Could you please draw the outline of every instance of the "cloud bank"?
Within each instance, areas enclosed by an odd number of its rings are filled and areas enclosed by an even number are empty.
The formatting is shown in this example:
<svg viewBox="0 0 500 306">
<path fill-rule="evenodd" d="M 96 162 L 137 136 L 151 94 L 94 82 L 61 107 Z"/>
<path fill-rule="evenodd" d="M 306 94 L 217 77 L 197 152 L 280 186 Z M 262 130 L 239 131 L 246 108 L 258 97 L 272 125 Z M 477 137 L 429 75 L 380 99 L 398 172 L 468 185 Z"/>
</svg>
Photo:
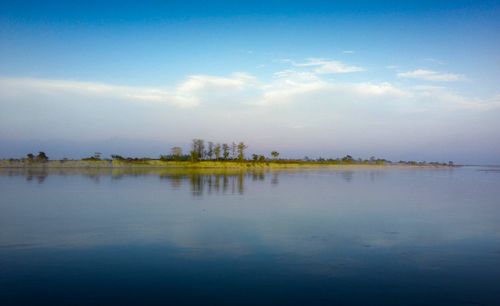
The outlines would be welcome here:
<svg viewBox="0 0 500 306">
<path fill-rule="evenodd" d="M 225 76 L 199 74 L 188 76 L 176 84 L 162 87 L 126 86 L 94 82 L 25 78 L 0 78 L 0 140 L 37 139 L 79 139 L 87 141 L 115 138 L 124 139 L 146 139 L 171 143 L 188 142 L 191 138 L 199 137 L 220 141 L 244 140 L 253 145 L 254 150 L 276 149 L 310 155 L 319 152 L 365 154 L 369 156 L 378 152 L 387 157 L 387 151 L 402 154 L 429 151 L 437 156 L 453 154 L 449 153 L 470 144 L 496 152 L 500 149 L 490 141 L 497 136 L 500 125 L 497 119 L 500 108 L 500 94 L 487 98 L 462 95 L 444 86 L 415 85 L 407 86 L 392 82 L 346 82 L 327 78 L 327 71 L 334 73 L 362 72 L 362 67 L 346 66 L 337 62 L 311 58 L 299 63 L 289 62 L 288 69 L 277 71 L 267 81 L 248 73 L 235 73 Z M 444 74 L 417 72 L 418 75 L 435 80 L 454 79 Z"/>
</svg>

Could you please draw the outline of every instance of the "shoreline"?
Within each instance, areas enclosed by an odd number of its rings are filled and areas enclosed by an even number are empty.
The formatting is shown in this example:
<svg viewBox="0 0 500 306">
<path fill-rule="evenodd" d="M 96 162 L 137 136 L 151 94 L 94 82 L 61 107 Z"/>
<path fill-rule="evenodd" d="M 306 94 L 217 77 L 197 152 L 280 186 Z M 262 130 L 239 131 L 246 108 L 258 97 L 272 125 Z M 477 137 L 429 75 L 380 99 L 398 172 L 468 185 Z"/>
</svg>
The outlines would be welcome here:
<svg viewBox="0 0 500 306">
<path fill-rule="evenodd" d="M 443 169 L 460 167 L 460 165 L 428 164 L 413 164 L 389 163 L 379 164 L 357 163 L 340 163 L 318 162 L 269 161 L 263 162 L 245 161 L 241 162 L 237 161 L 200 161 L 196 162 L 188 161 L 165 161 L 157 160 L 135 161 L 100 160 L 96 161 L 68 160 L 55 160 L 44 162 L 11 161 L 7 160 L 0 160 L 0 168 L 5 169 L 141 169 L 229 169 L 246 169 L 250 170 L 259 169 L 265 170 L 280 169 L 361 169 L 365 168 L 372 169 L 395 168 L 410 168 L 414 169 L 423 168 L 427 169 L 432 168 L 441 168 Z"/>
</svg>

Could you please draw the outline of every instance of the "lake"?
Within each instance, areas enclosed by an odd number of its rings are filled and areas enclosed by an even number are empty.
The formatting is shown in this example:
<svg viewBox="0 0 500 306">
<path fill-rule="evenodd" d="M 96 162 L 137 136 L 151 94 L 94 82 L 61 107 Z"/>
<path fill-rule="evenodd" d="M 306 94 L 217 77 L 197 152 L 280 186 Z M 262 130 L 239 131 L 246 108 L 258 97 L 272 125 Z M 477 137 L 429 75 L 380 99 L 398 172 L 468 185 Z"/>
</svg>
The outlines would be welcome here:
<svg viewBox="0 0 500 306">
<path fill-rule="evenodd" d="M 386 167 L 353 169 L 256 172 L 133 170 L 0 170 L 0 305 L 301 305 L 500 305 L 500 167 L 474 167 L 424 169 Z"/>
</svg>

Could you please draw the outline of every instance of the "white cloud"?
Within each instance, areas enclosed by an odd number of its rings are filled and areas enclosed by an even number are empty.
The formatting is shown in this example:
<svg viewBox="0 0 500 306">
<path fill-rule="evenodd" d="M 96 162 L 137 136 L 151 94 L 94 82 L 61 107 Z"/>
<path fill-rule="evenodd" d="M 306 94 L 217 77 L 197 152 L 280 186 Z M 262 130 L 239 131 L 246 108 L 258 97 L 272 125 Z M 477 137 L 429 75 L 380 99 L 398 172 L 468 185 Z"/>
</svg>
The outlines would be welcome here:
<svg viewBox="0 0 500 306">
<path fill-rule="evenodd" d="M 22 78 L 0 78 L 0 101 L 14 100 L 18 97 L 36 97 L 41 95 L 60 100 L 78 98 L 123 101 L 142 102 L 169 105 L 181 108 L 192 108 L 203 105 L 226 108 L 253 105 L 288 105 L 296 103 L 313 103 L 320 104 L 343 103 L 376 103 L 380 105 L 397 102 L 402 108 L 426 110 L 445 105 L 449 108 L 460 109 L 487 110 L 500 107 L 500 98 L 496 96 L 490 99 L 471 98 L 456 93 L 444 87 L 432 86 L 399 87 L 388 82 L 363 82 L 347 83 L 323 79 L 318 73 L 289 69 L 274 73 L 274 78 L 267 83 L 259 82 L 254 76 L 243 73 L 236 73 L 226 77 L 207 75 L 193 75 L 173 87 L 141 87 L 112 85 L 104 83 Z M 297 65 L 312 65 L 318 62 L 311 59 L 310 63 Z"/>
<path fill-rule="evenodd" d="M 256 80 L 252 75 L 241 73 L 236 73 L 229 77 L 223 77 L 204 75 L 197 75 L 191 76 L 185 81 L 178 85 L 173 92 L 172 99 L 179 105 L 196 106 L 203 102 L 207 97 L 216 93 L 220 99 L 221 96 L 234 94 L 234 92 L 241 92 L 256 85 Z"/>
<path fill-rule="evenodd" d="M 24 78 L 0 78 L 0 100 L 5 101 L 21 96 L 30 96 L 35 97 L 41 95 L 61 100 L 67 100 L 73 97 L 90 99 L 113 100 L 153 103 L 169 105 L 181 108 L 192 108 L 202 105 L 225 108 L 253 105 L 288 105 L 299 103 L 326 105 L 333 103 L 368 103 L 366 107 L 375 107 L 373 103 L 379 105 L 399 103 L 399 107 L 415 111 L 424 111 L 443 106 L 454 109 L 487 110 L 500 107 L 500 98 L 483 99 L 467 97 L 456 93 L 444 87 L 432 86 L 399 87 L 388 82 L 358 82 L 352 83 L 340 82 L 324 79 L 317 71 L 333 69 L 332 61 L 311 58 L 305 63 L 291 63 L 297 67 L 315 67 L 316 71 L 303 71 L 291 69 L 276 72 L 273 79 L 267 83 L 259 82 L 254 76 L 244 73 L 235 73 L 229 76 L 193 75 L 172 87 L 148 87 L 112 85 L 104 83 Z M 432 80 L 450 80 L 460 78 L 456 75 L 444 74 L 420 69 L 411 72 L 399 73 L 400 77 L 422 78 Z M 343 71 L 349 68 L 343 67 Z"/>
<path fill-rule="evenodd" d="M 119 98 L 129 100 L 155 102 L 175 103 L 171 92 L 162 88 L 110 85 L 112 84 L 92 82 L 44 79 L 24 78 L 0 78 L 0 86 L 4 95 L 13 96 L 22 96 L 32 94 L 37 95 L 64 96 L 68 95 L 93 97 L 94 96 Z"/>
<path fill-rule="evenodd" d="M 339 61 L 317 58 L 307 58 L 306 62 L 300 63 L 291 62 L 293 66 L 300 67 L 314 67 L 314 72 L 320 74 L 338 74 L 358 72 L 364 71 L 365 69 L 361 67 L 349 65 L 343 63 Z"/>
<path fill-rule="evenodd" d="M 256 100 L 257 104 L 264 105 L 285 104 L 293 102 L 299 97 L 320 91 L 328 85 L 314 74 L 307 72 L 300 72 L 293 70 L 287 70 L 275 73 L 275 79 L 271 82 L 262 86 L 262 94 L 260 98 Z"/>
<path fill-rule="evenodd" d="M 163 103 L 185 108 L 194 107 L 199 105 L 210 95 L 214 92 L 222 93 L 222 95 L 242 91 L 255 85 L 256 81 L 254 77 L 250 75 L 242 73 L 236 73 L 229 77 L 223 77 L 204 75 L 195 75 L 191 76 L 173 88 L 153 87 L 123 86 L 92 82 L 23 78 L 0 78 L 0 88 L 2 88 L 3 96 L 15 96 L 31 94 L 44 94 L 53 96 L 62 95 L 85 96 L 97 96 L 128 100 L 139 102 L 148 102 Z"/>
<path fill-rule="evenodd" d="M 437 103 L 445 107 L 453 109 L 458 109 L 478 111 L 486 111 L 498 108 L 500 108 L 500 95 L 496 95 L 490 98 L 484 99 L 473 97 L 467 97 L 454 92 L 446 87 L 438 86 L 417 86 L 412 89 L 412 94 L 418 101 L 431 101 L 432 105 L 427 107 L 435 107 Z"/>
<path fill-rule="evenodd" d="M 440 72 L 430 70 L 422 69 L 415 70 L 406 72 L 398 73 L 398 77 L 416 79 L 428 81 L 438 81 L 445 82 L 458 81 L 465 80 L 465 76 L 461 74 L 456 74 Z"/>
<path fill-rule="evenodd" d="M 372 99 L 377 99 L 381 97 L 390 98 L 398 98 L 405 97 L 407 93 L 391 84 L 386 82 L 378 83 L 363 82 L 359 83 L 345 83 L 329 81 L 323 79 L 316 74 L 309 72 L 303 72 L 290 69 L 274 73 L 275 77 L 273 81 L 267 84 L 262 87 L 262 98 L 256 101 L 258 105 L 281 105 L 290 104 L 298 102 L 322 104 L 337 101 L 340 97 L 344 101 L 364 101 Z"/>
<path fill-rule="evenodd" d="M 380 83 L 358 83 L 351 86 L 360 94 L 368 96 L 384 96 L 399 97 L 403 97 L 408 95 L 408 93 L 401 89 L 387 82 Z"/>
<path fill-rule="evenodd" d="M 286 69 L 288 70 L 279 71 L 274 73 L 274 76 L 276 80 L 284 80 L 287 82 L 297 83 L 301 83 L 313 81 L 318 81 L 321 79 L 315 74 L 310 72 L 306 72 L 298 71 L 291 69 Z"/>
</svg>

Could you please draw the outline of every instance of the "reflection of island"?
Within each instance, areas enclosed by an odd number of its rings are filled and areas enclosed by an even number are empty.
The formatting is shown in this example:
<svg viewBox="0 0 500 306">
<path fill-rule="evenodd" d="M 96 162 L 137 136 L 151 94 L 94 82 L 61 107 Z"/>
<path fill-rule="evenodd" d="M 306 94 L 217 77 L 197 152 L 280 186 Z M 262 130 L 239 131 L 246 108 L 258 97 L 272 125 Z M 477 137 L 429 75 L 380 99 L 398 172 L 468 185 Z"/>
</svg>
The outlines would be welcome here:
<svg viewBox="0 0 500 306">
<path fill-rule="evenodd" d="M 45 180 L 47 176 L 47 174 L 46 173 L 42 173 L 36 174 L 31 173 L 26 176 L 26 180 L 29 181 L 33 181 L 36 177 L 37 182 L 40 184 L 42 184 Z"/>
<path fill-rule="evenodd" d="M 253 181 L 264 181 L 267 173 L 263 171 L 255 172 L 240 172 L 202 173 L 197 172 L 185 173 L 165 174 L 160 176 L 161 179 L 170 180 L 172 188 L 177 189 L 182 187 L 183 182 L 189 182 L 191 191 L 193 196 L 200 196 L 205 193 L 210 194 L 214 193 L 221 194 L 243 194 L 245 190 L 245 180 L 250 179 Z M 277 184 L 277 174 L 273 174 L 272 184 Z"/>
<path fill-rule="evenodd" d="M 62 169 L 40 168 L 16 168 L 12 169 L 0 169 L 0 175 L 13 176 L 24 176 L 28 182 L 36 182 L 43 185 L 48 176 L 82 176 L 90 179 L 98 185 L 103 179 L 108 178 L 112 180 L 120 180 L 126 177 L 133 177 L 156 176 L 163 180 L 169 181 L 171 189 L 181 189 L 187 185 L 193 196 L 201 196 L 207 194 L 244 194 L 245 190 L 245 181 L 248 180 L 253 182 L 260 181 L 267 181 L 273 186 L 278 185 L 280 174 L 295 172 L 300 172 L 307 173 L 307 170 L 258 170 L 254 169 L 250 170 L 230 169 L 181 169 L 135 168 L 76 168 Z M 372 181 L 385 176 L 388 172 L 381 169 L 367 171 L 360 168 L 358 171 L 350 170 L 344 170 L 340 171 L 330 170 L 326 172 L 333 173 L 347 183 L 351 183 L 357 176 L 367 176 Z"/>
<path fill-rule="evenodd" d="M 201 175 L 199 174 L 189 174 L 189 181 L 191 184 L 191 191 L 194 196 L 201 196 L 205 191 L 209 194 L 212 194 L 213 192 L 220 193 L 220 192 L 225 193 L 229 192 L 233 194 L 237 192 L 240 194 L 244 194 L 244 185 L 245 175 L 241 173 L 229 175 L 227 174 Z"/>
<path fill-rule="evenodd" d="M 36 181 L 41 184 L 45 182 L 46 178 L 51 175 L 62 176 L 72 176 L 77 175 L 86 177 L 99 184 L 101 178 L 107 177 L 113 180 L 120 180 L 126 177 L 138 177 L 151 175 L 157 176 L 162 180 L 168 180 L 172 189 L 181 189 L 184 184 L 188 183 L 193 196 L 200 196 L 204 194 L 220 193 L 225 194 L 243 194 L 245 190 L 245 180 L 250 179 L 253 181 L 264 181 L 269 171 L 243 171 L 237 170 L 231 171 L 227 170 L 221 171 L 210 169 L 205 170 L 201 169 L 192 170 L 176 169 L 152 169 L 148 168 L 142 169 L 125 168 L 113 169 L 97 169 L 93 168 L 83 169 L 69 169 L 30 168 L 26 169 L 12 169 L 0 170 L 0 175 L 15 176 L 24 176 L 28 182 Z M 278 184 L 278 173 L 274 172 L 270 175 L 272 185 Z"/>
</svg>

